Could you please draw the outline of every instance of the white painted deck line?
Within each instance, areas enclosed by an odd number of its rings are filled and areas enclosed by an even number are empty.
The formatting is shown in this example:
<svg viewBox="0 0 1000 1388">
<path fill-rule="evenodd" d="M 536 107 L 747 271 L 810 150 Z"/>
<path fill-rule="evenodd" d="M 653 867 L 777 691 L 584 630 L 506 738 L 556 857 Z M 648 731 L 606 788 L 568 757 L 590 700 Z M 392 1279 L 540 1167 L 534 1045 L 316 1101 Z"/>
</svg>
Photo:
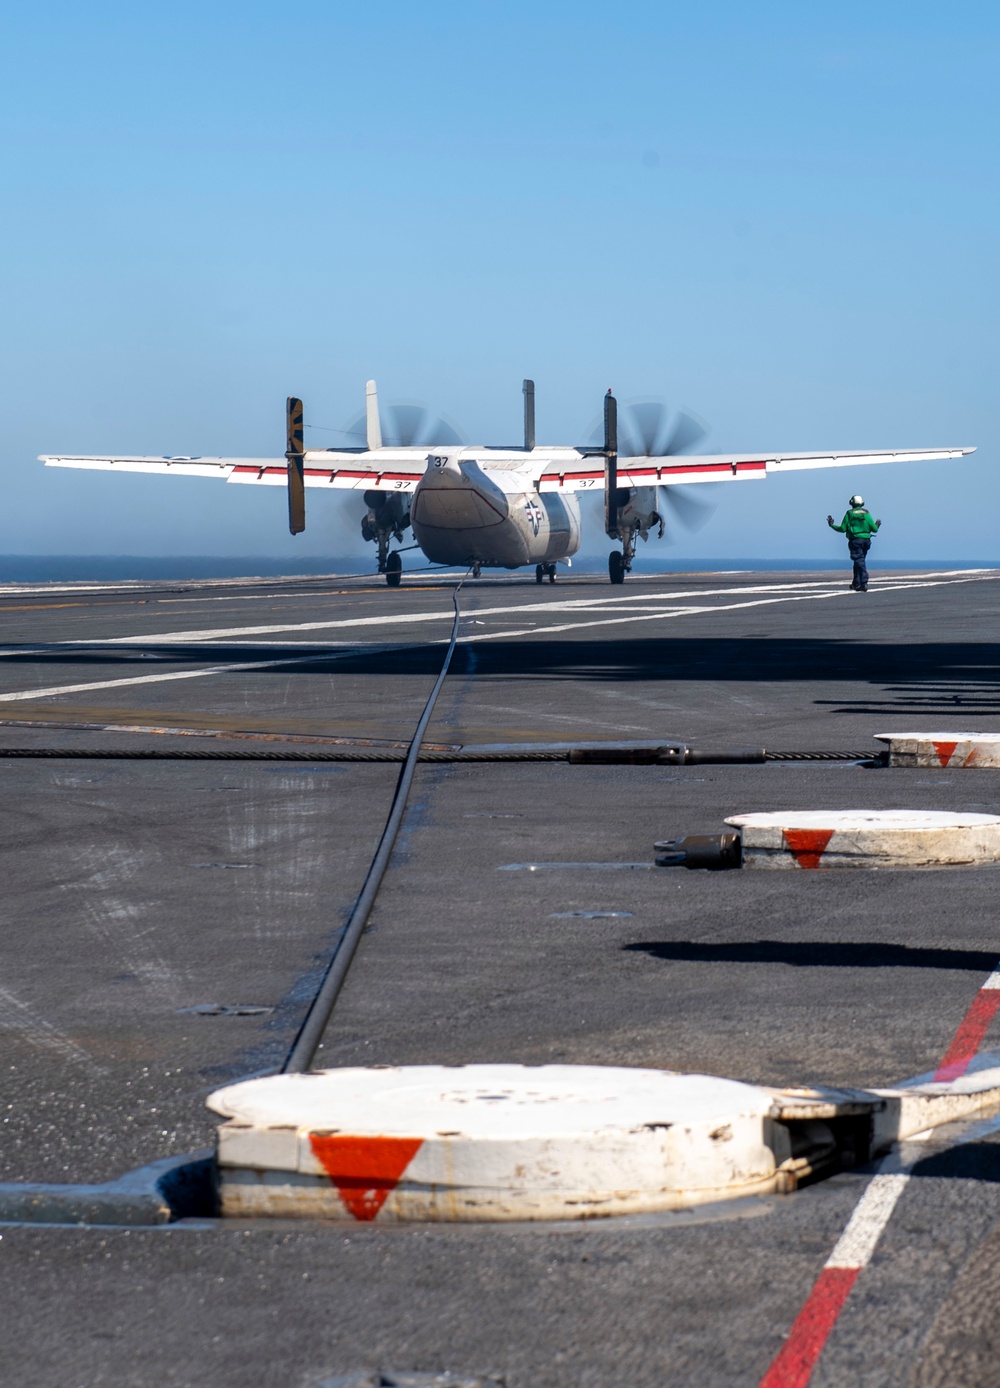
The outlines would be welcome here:
<svg viewBox="0 0 1000 1388">
<path fill-rule="evenodd" d="M 741 603 L 696 605 L 677 608 L 669 612 L 626 613 L 614 617 L 465 635 L 460 638 L 461 643 L 555 634 L 563 632 L 751 608 L 787 602 L 849 597 L 853 602 L 862 600 L 845 585 L 834 590 L 814 593 L 793 593 Z M 444 610 L 428 613 L 338 620 L 334 622 L 235 628 L 190 633 L 173 633 L 106 640 L 81 640 L 45 646 L 44 650 L 98 648 L 115 645 L 151 645 L 187 642 L 305 630 L 329 630 L 363 626 L 367 627 L 421 621 L 444 620 Z M 317 658 L 336 659 L 339 652 L 321 653 L 314 647 L 309 655 L 220 666 L 194 671 L 172 672 L 0 694 L 0 702 L 13 702 L 104 689 L 190 678 L 290 664 Z M 979 577 L 877 586 L 867 597 L 908 588 L 946 586 L 956 582 L 987 581 Z M 551 605 L 481 609 L 468 616 L 498 615 L 523 610 L 530 611 L 565 610 L 569 603 Z M 381 652 L 411 648 L 414 642 L 388 646 L 371 644 L 371 649 Z M 424 644 L 438 644 L 448 638 L 433 638 Z M 740 590 L 724 589 L 721 594 Z M 990 569 L 988 577 L 999 573 Z M 344 652 L 344 658 L 357 651 Z"/>
<path fill-rule="evenodd" d="M 126 579 L 118 580 L 70 581 L 62 583 L 0 583 L 0 596 L 77 595 L 141 591 L 174 591 L 179 583 L 189 590 L 248 587 L 286 582 L 316 583 L 347 582 L 355 580 L 377 582 L 381 577 L 374 574 L 320 574 L 258 575 L 233 578 Z M 407 577 L 423 586 L 453 578 L 461 578 L 463 571 L 446 569 L 435 573 L 410 572 Z M 964 568 L 957 570 L 929 571 L 912 571 L 915 576 L 937 577 L 954 573 L 971 574 L 1000 573 L 996 568 Z M 746 574 L 748 570 L 714 571 L 701 571 L 718 576 Z M 497 574 L 492 577 L 508 582 L 517 581 L 513 575 Z M 215 601 L 214 596 L 198 599 L 174 599 L 174 601 Z M 302 596 L 295 594 L 275 594 L 270 596 Z M 831 569 L 839 567 L 833 562 Z"/>
<path fill-rule="evenodd" d="M 344 652 L 326 652 L 313 649 L 306 655 L 218 665 L 187 671 L 167 671 L 155 674 L 0 694 L 0 702 L 14 702 L 118 687 L 140 685 L 206 677 L 214 675 L 292 665 L 319 659 L 326 661 L 351 658 L 359 653 L 355 648 Z M 409 646 L 378 646 L 369 648 L 381 653 L 387 653 L 400 649 L 409 649 Z"/>
<path fill-rule="evenodd" d="M 73 595 L 151 591 L 175 591 L 178 585 L 194 590 L 209 588 L 230 587 L 237 588 L 285 582 L 320 583 L 357 579 L 357 574 L 344 574 L 314 575 L 292 574 L 240 577 L 236 578 L 166 579 L 141 579 L 103 580 L 56 583 L 12 583 L 0 584 L 0 596 Z M 178 562 L 185 562 L 182 556 Z"/>
<path fill-rule="evenodd" d="M 863 1268 L 869 1263 L 878 1242 L 910 1178 L 910 1171 L 891 1173 L 880 1173 L 873 1178 L 855 1209 L 845 1229 L 825 1264 L 826 1268 Z"/>
<path fill-rule="evenodd" d="M 252 627 L 231 627 L 169 632 L 159 634 L 110 638 L 102 644 L 137 644 L 157 642 L 194 642 L 287 632 L 340 629 L 353 626 L 382 626 L 403 623 L 420 623 L 451 620 L 442 608 L 428 611 L 405 612 L 369 617 L 349 617 L 304 623 L 263 625 Z M 615 601 L 607 596 L 597 598 L 544 601 L 475 609 L 467 615 L 479 617 L 577 611 L 605 608 Z M 750 590 L 732 589 L 637 595 L 621 598 L 621 603 L 640 601 L 646 604 L 655 602 L 662 606 L 675 607 L 679 600 L 692 597 L 723 596 L 742 591 L 763 592 L 797 592 L 801 585 L 776 585 L 768 588 L 760 587 Z M 832 590 L 833 584 L 827 583 L 814 586 Z M 83 639 L 75 644 L 87 644 L 87 639 Z"/>
<path fill-rule="evenodd" d="M 462 642 L 508 638 L 517 636 L 551 634 L 572 630 L 653 620 L 665 617 L 676 617 L 738 610 L 795 601 L 820 600 L 828 598 L 848 598 L 859 600 L 858 595 L 848 587 L 827 592 L 789 595 L 763 599 L 743 603 L 702 605 L 677 608 L 667 612 L 629 614 L 597 621 L 584 621 L 544 626 L 535 626 L 518 630 L 460 637 Z M 903 584 L 892 587 L 882 585 L 869 593 L 895 591 L 901 588 L 948 586 L 952 580 L 927 584 Z"/>
<path fill-rule="evenodd" d="M 431 611 L 406 612 L 370 617 L 350 617 L 304 623 L 284 623 L 255 626 L 215 628 L 109 638 L 99 644 L 157 644 L 177 642 L 194 642 L 301 631 L 337 630 L 347 627 L 370 627 L 451 620 L 451 616 L 440 607 Z M 622 596 L 621 603 L 655 603 L 674 609 L 680 599 L 730 595 L 773 594 L 789 595 L 768 599 L 774 601 L 811 597 L 850 596 L 855 602 L 861 599 L 844 583 L 826 583 L 759 585 L 690 591 L 633 594 Z M 466 615 L 478 617 L 533 613 L 584 611 L 591 608 L 607 608 L 612 601 L 607 595 L 594 598 L 520 604 L 475 609 Z M 941 586 L 940 580 L 951 582 L 980 582 L 1000 573 L 991 569 L 983 575 L 961 571 L 962 577 L 944 574 L 929 582 L 923 580 L 878 584 L 869 595 L 915 587 Z M 680 613 L 730 609 L 723 605 L 698 605 L 676 609 Z M 807 587 L 828 590 L 814 594 L 801 591 Z M 65 644 L 93 644 L 90 639 Z M 737 607 L 755 604 L 733 604 Z"/>
</svg>

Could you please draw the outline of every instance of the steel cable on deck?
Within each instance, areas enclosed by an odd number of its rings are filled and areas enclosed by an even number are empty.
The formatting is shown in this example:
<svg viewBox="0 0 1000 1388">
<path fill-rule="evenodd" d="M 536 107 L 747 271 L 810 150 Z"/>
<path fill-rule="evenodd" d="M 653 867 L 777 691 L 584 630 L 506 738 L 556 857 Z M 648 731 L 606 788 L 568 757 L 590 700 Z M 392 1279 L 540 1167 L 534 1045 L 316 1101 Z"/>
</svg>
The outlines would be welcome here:
<svg viewBox="0 0 1000 1388">
<path fill-rule="evenodd" d="M 457 642 L 461 615 L 459 597 L 464 578 L 452 592 L 454 616 L 450 640 L 438 675 L 415 729 L 397 784 L 390 811 L 360 894 L 338 939 L 320 985 L 306 1014 L 296 1038 L 279 1073 L 302 1073 L 308 1070 L 320 1044 L 334 1006 L 356 952 L 390 860 L 407 805 L 423 739 L 437 699 L 447 674 Z"/>
<path fill-rule="evenodd" d="M 370 763 L 405 763 L 410 755 L 407 748 L 333 750 L 329 751 L 274 751 L 198 749 L 67 749 L 46 747 L 42 748 L 0 748 L 0 759 L 35 759 L 167 761 L 327 762 Z M 567 760 L 568 751 L 543 750 L 501 751 L 421 750 L 416 758 L 419 762 L 490 761 L 538 761 Z"/>
<path fill-rule="evenodd" d="M 676 746 L 621 747 L 608 743 L 602 747 L 566 748 L 537 747 L 417 750 L 416 761 L 422 763 L 568 762 L 578 764 L 657 764 L 661 765 L 706 764 L 738 764 L 770 762 L 841 762 L 878 761 L 887 755 L 880 748 L 855 751 L 769 751 L 765 749 L 703 750 Z M 42 747 L 0 748 L 0 759 L 166 761 L 225 761 L 323 763 L 407 763 L 414 747 L 404 748 L 288 751 L 227 749 L 95 749 Z"/>
</svg>

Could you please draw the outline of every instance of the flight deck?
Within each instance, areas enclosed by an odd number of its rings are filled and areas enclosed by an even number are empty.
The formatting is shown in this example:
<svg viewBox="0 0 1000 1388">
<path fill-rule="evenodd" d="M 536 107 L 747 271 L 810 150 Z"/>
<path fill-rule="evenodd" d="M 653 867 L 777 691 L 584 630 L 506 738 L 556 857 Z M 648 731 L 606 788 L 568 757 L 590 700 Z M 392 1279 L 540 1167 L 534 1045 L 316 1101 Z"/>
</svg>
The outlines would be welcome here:
<svg viewBox="0 0 1000 1388">
<path fill-rule="evenodd" d="M 941 569 L 876 574 L 869 593 L 851 592 L 847 572 L 722 572 L 635 577 L 615 588 L 601 575 L 407 575 L 399 589 L 361 576 L 115 584 L 7 585 L 0 589 L 0 763 L 5 899 L 0 1006 L 5 1071 L 0 1206 L 16 1185 L 96 1187 L 212 1147 L 218 1122 L 205 1103 L 216 1089 L 282 1069 L 365 882 L 421 711 L 443 664 L 459 603 L 458 641 L 428 725 L 393 854 L 313 1063 L 320 1067 L 497 1064 L 648 1067 L 777 1086 L 886 1087 L 938 1072 L 947 1056 L 970 1067 L 1000 1060 L 1000 1023 L 985 993 L 1000 961 L 995 904 L 1000 866 L 916 871 L 711 872 L 655 866 L 655 841 L 721 833 L 729 816 L 789 810 L 900 810 L 1000 814 L 997 771 L 884 767 L 875 734 L 904 728 L 1000 730 L 999 570 Z M 873 1166 L 844 1171 L 801 1189 L 643 1217 L 510 1224 L 221 1219 L 203 1210 L 155 1227 L 136 1217 L 80 1224 L 10 1221 L 0 1242 L 9 1335 L 0 1357 L 7 1382 L 342 1386 L 445 1382 L 528 1388 L 804 1383 L 782 1347 L 814 1353 L 813 1384 L 929 1385 L 995 1381 L 1000 1342 L 991 1308 L 1000 1285 L 1000 1117 L 935 1131 L 887 1168 L 895 1202 L 860 1254 L 837 1312 L 804 1326 L 800 1316 L 853 1214 L 864 1224 Z M 795 754 L 760 763 L 628 764 L 628 748 L 673 745 Z M 616 746 L 617 765 L 560 755 Z"/>
</svg>

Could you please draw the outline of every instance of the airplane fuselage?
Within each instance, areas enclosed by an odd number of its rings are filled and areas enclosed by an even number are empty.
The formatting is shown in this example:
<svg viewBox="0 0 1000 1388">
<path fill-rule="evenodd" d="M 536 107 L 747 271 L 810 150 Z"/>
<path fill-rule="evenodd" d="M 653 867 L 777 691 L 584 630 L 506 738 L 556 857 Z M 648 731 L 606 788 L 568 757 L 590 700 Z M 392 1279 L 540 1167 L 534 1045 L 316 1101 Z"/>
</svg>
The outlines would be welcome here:
<svg viewBox="0 0 1000 1388">
<path fill-rule="evenodd" d="M 446 564 L 478 563 L 485 566 L 513 568 L 532 564 L 551 564 L 568 558 L 579 549 L 581 530 L 579 505 L 574 494 L 541 493 L 524 489 L 524 476 L 512 473 L 495 479 L 487 475 L 476 461 L 457 458 L 454 454 L 431 454 L 411 496 L 410 521 L 417 543 L 431 562 Z"/>
</svg>

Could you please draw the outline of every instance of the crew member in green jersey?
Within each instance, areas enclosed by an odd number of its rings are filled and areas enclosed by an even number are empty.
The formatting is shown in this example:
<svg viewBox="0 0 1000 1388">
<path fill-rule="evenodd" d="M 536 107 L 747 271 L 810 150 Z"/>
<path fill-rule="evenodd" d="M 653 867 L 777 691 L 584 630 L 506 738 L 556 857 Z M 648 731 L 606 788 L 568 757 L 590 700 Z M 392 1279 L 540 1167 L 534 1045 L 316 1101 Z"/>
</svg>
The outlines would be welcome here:
<svg viewBox="0 0 1000 1388">
<path fill-rule="evenodd" d="M 873 520 L 865 506 L 862 496 L 855 494 L 850 499 L 849 508 L 840 525 L 835 524 L 833 516 L 828 514 L 827 523 L 833 529 L 847 535 L 850 558 L 853 562 L 853 580 L 851 586 L 855 591 L 867 592 L 869 579 L 866 564 L 866 558 L 872 538 L 880 529 L 881 519 Z"/>
</svg>

